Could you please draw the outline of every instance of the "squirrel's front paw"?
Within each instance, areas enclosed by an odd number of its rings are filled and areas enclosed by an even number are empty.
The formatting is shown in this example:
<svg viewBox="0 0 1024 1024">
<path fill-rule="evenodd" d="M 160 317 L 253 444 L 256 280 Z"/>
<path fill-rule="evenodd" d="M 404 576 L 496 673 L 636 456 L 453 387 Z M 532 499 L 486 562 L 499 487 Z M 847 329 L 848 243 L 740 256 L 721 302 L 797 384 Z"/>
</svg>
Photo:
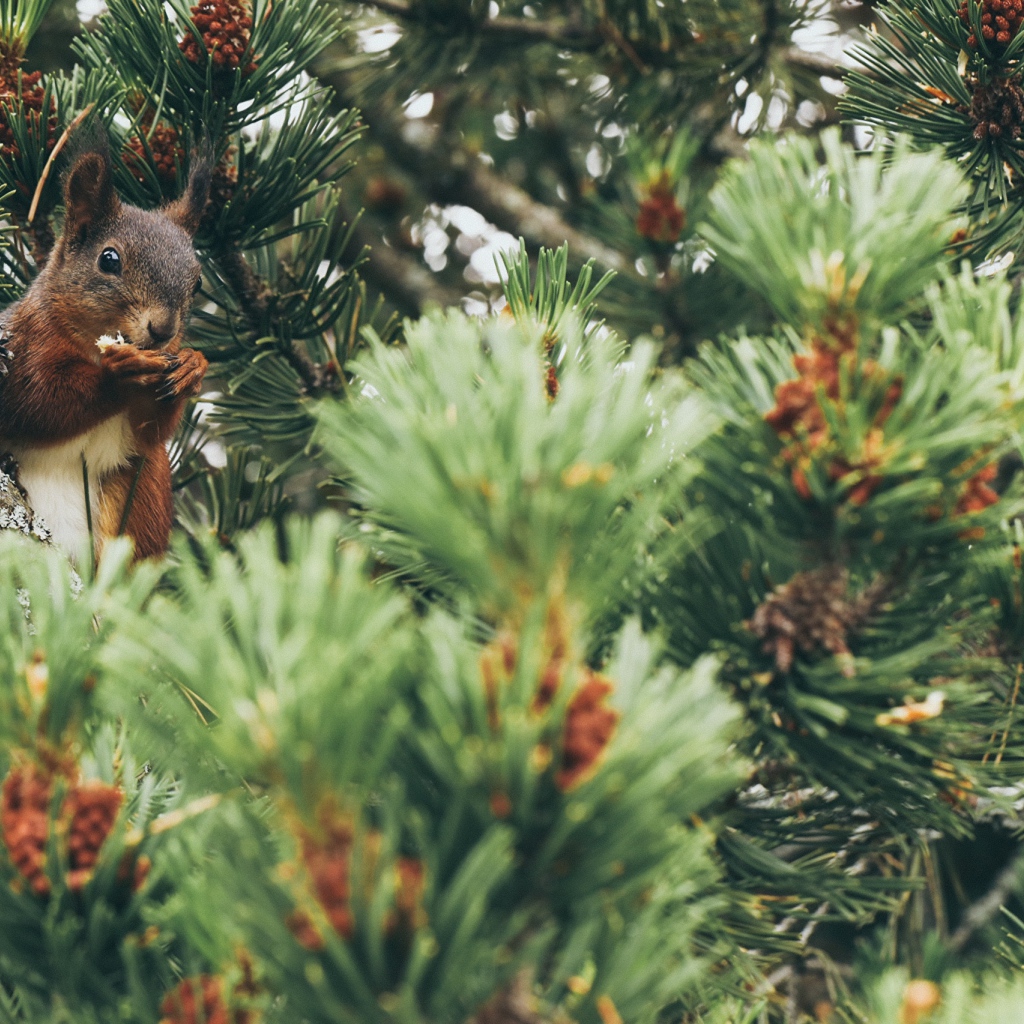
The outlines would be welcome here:
<svg viewBox="0 0 1024 1024">
<path fill-rule="evenodd" d="M 208 361 L 200 352 L 190 349 L 181 349 L 175 358 L 170 369 L 157 392 L 158 397 L 165 400 L 193 397 L 200 393 L 204 376 L 208 366 Z"/>
<path fill-rule="evenodd" d="M 174 357 L 166 353 L 141 349 L 129 344 L 111 345 L 104 350 L 101 359 L 101 365 L 108 373 L 118 379 L 141 388 L 157 387 L 165 381 Z"/>
</svg>

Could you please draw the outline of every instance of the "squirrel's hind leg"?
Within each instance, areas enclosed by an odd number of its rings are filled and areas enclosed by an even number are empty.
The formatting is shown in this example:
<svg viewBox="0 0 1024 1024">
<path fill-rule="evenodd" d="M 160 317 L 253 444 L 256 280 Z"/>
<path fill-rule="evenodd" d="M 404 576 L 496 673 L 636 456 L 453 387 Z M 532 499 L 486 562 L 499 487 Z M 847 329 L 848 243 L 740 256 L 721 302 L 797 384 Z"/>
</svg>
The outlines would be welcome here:
<svg viewBox="0 0 1024 1024">
<path fill-rule="evenodd" d="M 123 532 L 134 540 L 136 560 L 162 556 L 167 551 L 173 519 L 173 508 L 171 486 L 171 472 L 167 453 L 163 445 L 156 445 L 143 456 L 134 457 L 128 465 L 112 474 L 104 482 L 100 526 L 101 538 L 108 539 L 117 535 L 124 520 Z"/>
</svg>

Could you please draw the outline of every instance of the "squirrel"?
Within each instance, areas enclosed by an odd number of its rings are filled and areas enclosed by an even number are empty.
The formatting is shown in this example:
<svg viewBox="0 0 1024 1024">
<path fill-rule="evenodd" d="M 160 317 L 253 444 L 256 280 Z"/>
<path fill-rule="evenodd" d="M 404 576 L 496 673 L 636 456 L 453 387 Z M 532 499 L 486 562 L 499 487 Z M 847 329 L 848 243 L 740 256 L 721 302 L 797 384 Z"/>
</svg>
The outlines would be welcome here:
<svg viewBox="0 0 1024 1024">
<path fill-rule="evenodd" d="M 123 202 L 115 191 L 109 154 L 101 150 L 82 153 L 71 165 L 64 183 L 65 220 L 61 237 L 28 292 L 0 316 L 0 362 L 8 369 L 0 388 L 0 452 L 10 453 L 19 465 L 19 481 L 35 513 L 44 519 L 55 543 L 75 559 L 87 550 L 90 522 L 98 553 L 105 541 L 121 532 L 133 538 L 136 560 L 162 555 L 168 547 L 173 516 L 170 462 L 165 445 L 179 423 L 186 401 L 199 393 L 208 362 L 201 353 L 181 346 L 194 298 L 201 285 L 201 268 L 192 243 L 208 200 L 211 172 L 208 160 L 195 158 L 183 196 L 157 210 L 147 211 Z"/>
</svg>

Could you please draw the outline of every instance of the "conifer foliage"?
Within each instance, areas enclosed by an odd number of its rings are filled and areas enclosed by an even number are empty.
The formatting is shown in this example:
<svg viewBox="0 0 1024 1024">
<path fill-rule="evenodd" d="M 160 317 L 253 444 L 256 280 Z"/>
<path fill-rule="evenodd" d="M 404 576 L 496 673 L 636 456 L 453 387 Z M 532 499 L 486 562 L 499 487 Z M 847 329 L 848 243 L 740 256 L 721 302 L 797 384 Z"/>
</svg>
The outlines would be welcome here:
<svg viewBox="0 0 1024 1024">
<path fill-rule="evenodd" d="M 1021 9 L 1017 0 L 891 0 L 883 34 L 864 42 L 842 108 L 859 122 L 894 131 L 860 153 L 835 129 L 747 141 L 739 133 L 794 123 L 803 102 L 835 115 L 820 78 L 836 76 L 792 42 L 824 6 L 773 2 L 463 4 L 377 0 L 366 8 L 302 0 L 115 0 L 75 44 L 75 70 L 41 74 L 26 63 L 46 0 L 0 0 L 0 172 L 6 225 L 0 257 L 4 295 L 14 299 L 47 262 L 62 220 L 60 172 L 77 145 L 106 145 L 123 196 L 148 208 L 177 196 L 196 158 L 213 160 L 213 190 L 196 239 L 204 271 L 191 334 L 212 364 L 206 390 L 172 443 L 179 528 L 166 559 L 134 565 L 128 541 L 110 541 L 97 563 L 72 566 L 35 525 L 8 459 L 0 471 L 0 1019 L 11 1024 L 339 1024 L 754 1024 L 808 1021 L 945 1024 L 1021 1017 L 1019 809 L 1022 765 L 1024 316 L 1008 253 L 1020 227 Z M 398 322 L 399 292 L 451 287 L 418 267 L 376 301 L 359 275 L 406 274 L 415 226 L 398 215 L 414 189 L 436 219 L 522 215 L 524 238 L 497 261 L 502 295 L 483 295 L 480 316 L 451 306 Z M 510 191 L 511 158 L 476 159 L 489 128 L 468 111 L 499 96 L 525 137 L 540 124 L 549 154 Z M 354 155 L 416 168 L 416 182 L 372 179 L 369 253 L 354 199 Z M 439 109 L 433 127 L 389 123 L 395 98 L 430 89 Z M 474 92 L 512 42 L 524 52 L 496 93 Z M 560 113 L 544 92 L 581 107 L 549 178 Z M 352 41 L 381 28 L 378 8 L 401 25 L 384 51 Z M 584 143 L 604 170 L 584 187 L 573 166 Z"/>
</svg>

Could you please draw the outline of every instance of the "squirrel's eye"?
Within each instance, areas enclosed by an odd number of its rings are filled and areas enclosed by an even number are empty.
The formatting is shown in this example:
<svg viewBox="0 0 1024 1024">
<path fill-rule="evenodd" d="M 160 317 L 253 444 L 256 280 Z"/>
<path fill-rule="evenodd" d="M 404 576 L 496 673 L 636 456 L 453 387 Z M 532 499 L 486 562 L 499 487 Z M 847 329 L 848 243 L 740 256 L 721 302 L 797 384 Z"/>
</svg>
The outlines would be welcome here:
<svg viewBox="0 0 1024 1024">
<path fill-rule="evenodd" d="M 101 272 L 109 274 L 120 275 L 122 267 L 120 254 L 114 249 L 107 247 L 101 252 L 98 259 L 98 266 Z"/>
</svg>

